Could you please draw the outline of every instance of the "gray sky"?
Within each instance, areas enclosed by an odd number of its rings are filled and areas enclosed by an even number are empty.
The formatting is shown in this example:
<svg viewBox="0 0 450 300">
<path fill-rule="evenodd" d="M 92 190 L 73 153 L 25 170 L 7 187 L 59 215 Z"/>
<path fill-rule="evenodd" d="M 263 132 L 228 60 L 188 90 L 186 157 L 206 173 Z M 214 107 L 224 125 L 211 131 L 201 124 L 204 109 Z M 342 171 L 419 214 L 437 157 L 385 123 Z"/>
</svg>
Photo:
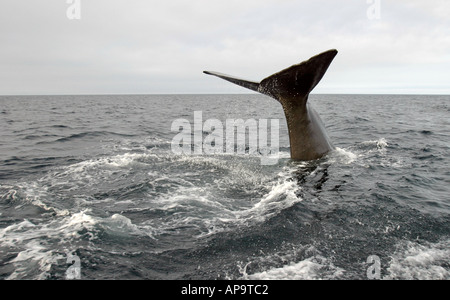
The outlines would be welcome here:
<svg viewBox="0 0 450 300">
<path fill-rule="evenodd" d="M 247 91 L 217 78 L 201 74 L 203 70 L 217 71 L 257 81 L 326 50 L 336 48 L 340 52 L 314 93 L 365 93 L 450 94 L 450 1 L 445 0 L 194 0 L 170 0 L 164 1 L 142 0 L 81 0 L 80 20 L 69 20 L 65 13 L 71 5 L 64 0 L 1 0 L 0 19 L 0 94 L 116 94 L 181 93 L 242 93 Z M 377 12 L 376 1 L 380 3 L 379 18 L 368 18 L 368 12 Z"/>
</svg>

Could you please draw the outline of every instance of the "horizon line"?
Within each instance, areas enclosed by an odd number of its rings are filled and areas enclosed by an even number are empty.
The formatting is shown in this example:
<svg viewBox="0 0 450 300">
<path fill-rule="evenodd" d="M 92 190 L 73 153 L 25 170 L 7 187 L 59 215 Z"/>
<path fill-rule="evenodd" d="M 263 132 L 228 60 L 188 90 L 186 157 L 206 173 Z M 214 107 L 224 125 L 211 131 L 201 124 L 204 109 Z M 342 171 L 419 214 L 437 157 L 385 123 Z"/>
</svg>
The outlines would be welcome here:
<svg viewBox="0 0 450 300">
<path fill-rule="evenodd" d="M 51 94 L 53 93 L 21 94 L 0 94 L 0 97 L 31 96 L 116 96 L 120 95 L 127 96 L 147 96 L 156 95 L 154 96 L 163 95 L 263 95 L 255 92 L 241 93 L 221 93 L 217 92 L 207 93 L 198 93 L 186 92 L 184 93 L 85 93 L 73 94 L 59 93 Z M 444 93 L 312 93 L 309 95 L 392 95 L 405 96 L 409 95 L 426 96 L 450 96 L 450 93 L 446 94 Z"/>
</svg>

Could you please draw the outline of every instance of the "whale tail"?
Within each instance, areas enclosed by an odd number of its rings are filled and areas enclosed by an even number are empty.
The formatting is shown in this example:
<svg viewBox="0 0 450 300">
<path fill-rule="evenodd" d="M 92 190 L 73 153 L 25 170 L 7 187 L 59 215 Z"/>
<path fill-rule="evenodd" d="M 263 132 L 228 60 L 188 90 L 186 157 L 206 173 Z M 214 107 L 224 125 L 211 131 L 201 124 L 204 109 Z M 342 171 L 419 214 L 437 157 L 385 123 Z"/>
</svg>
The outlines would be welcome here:
<svg viewBox="0 0 450 300">
<path fill-rule="evenodd" d="M 291 147 L 291 158 L 298 160 L 312 160 L 322 157 L 334 148 L 326 133 L 325 128 L 318 115 L 307 103 L 309 94 L 321 80 L 334 58 L 337 54 L 337 50 L 330 50 L 313 57 L 306 61 L 283 70 L 268 77 L 259 82 L 254 82 L 215 72 L 204 71 L 205 74 L 213 75 L 243 87 L 256 91 L 274 98 L 280 102 L 283 108 L 287 122 Z"/>
<path fill-rule="evenodd" d="M 326 72 L 329 66 L 338 52 L 333 49 L 315 56 L 306 61 L 283 70 L 268 77 L 259 82 L 260 83 L 246 80 L 216 72 L 204 71 L 204 74 L 213 75 L 238 85 L 269 96 L 281 102 L 284 105 L 285 100 L 304 99 L 302 102 L 306 103 L 309 94 L 320 81 Z"/>
</svg>

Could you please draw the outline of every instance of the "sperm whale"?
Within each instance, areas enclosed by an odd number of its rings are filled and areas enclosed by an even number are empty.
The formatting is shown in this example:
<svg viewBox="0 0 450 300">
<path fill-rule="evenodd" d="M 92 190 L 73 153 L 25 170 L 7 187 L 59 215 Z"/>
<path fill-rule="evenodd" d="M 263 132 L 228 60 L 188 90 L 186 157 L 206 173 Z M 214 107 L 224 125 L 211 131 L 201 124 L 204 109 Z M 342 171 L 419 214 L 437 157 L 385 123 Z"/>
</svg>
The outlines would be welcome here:
<svg viewBox="0 0 450 300">
<path fill-rule="evenodd" d="M 307 101 L 310 93 L 317 85 L 323 77 L 331 63 L 337 54 L 338 50 L 332 49 L 315 56 L 308 60 L 292 66 L 270 76 L 264 79 L 259 83 L 216 72 L 204 71 L 205 74 L 216 76 L 223 79 L 238 85 L 271 97 L 280 102 L 283 108 L 288 126 L 290 146 L 291 159 L 295 160 L 308 161 L 318 159 L 335 149 L 326 132 L 325 127 L 318 114 Z"/>
</svg>

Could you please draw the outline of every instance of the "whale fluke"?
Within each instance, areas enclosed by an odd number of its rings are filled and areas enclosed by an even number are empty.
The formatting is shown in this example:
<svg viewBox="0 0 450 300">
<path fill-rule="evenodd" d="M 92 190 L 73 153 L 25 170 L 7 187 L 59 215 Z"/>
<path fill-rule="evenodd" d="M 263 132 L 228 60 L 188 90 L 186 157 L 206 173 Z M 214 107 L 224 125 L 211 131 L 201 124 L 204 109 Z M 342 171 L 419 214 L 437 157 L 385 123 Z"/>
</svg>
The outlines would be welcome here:
<svg viewBox="0 0 450 300">
<path fill-rule="evenodd" d="M 260 84 L 256 82 L 251 81 L 238 78 L 228 75 L 216 72 L 206 71 L 202 72 L 209 75 L 213 75 L 233 83 L 238 85 L 249 89 L 255 91 L 259 92 L 258 91 Z"/>
<path fill-rule="evenodd" d="M 279 101 L 283 108 L 287 120 L 291 149 L 291 158 L 297 160 L 312 160 L 320 158 L 329 152 L 334 149 L 327 135 L 319 116 L 315 111 L 307 102 L 309 94 L 317 85 L 323 77 L 338 51 L 334 49 L 320 54 L 313 57 L 308 60 L 290 67 L 272 75 L 264 79 L 259 83 L 215 72 L 205 71 L 204 74 L 213 75 L 251 90 L 256 91 L 269 96 Z"/>
<path fill-rule="evenodd" d="M 268 77 L 262 80 L 260 84 L 259 91 L 278 100 L 283 99 L 290 99 L 294 98 L 299 100 L 303 97 L 307 97 L 323 77 L 334 58 L 337 54 L 337 50 L 329 50 L 310 59 L 299 64 L 290 67 Z"/>
</svg>

